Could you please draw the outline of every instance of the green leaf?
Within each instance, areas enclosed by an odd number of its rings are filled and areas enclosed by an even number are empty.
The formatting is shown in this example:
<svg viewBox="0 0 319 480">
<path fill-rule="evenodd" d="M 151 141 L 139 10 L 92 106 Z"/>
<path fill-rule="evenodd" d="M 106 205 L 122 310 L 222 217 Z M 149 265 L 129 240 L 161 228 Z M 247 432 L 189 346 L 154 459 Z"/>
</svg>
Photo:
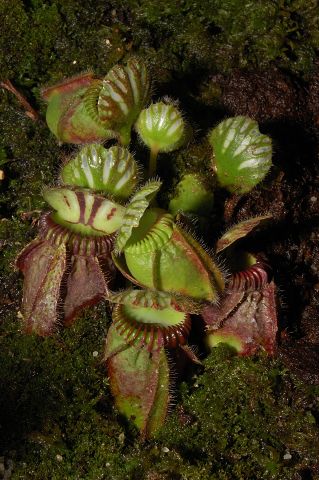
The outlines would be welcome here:
<svg viewBox="0 0 319 480">
<path fill-rule="evenodd" d="M 141 219 L 163 183 L 158 180 L 152 180 L 143 185 L 134 195 L 126 208 L 124 215 L 122 224 L 118 232 L 115 245 L 115 249 L 116 253 L 120 253 L 126 245 L 132 234 L 133 229 L 139 226 Z"/>
</svg>

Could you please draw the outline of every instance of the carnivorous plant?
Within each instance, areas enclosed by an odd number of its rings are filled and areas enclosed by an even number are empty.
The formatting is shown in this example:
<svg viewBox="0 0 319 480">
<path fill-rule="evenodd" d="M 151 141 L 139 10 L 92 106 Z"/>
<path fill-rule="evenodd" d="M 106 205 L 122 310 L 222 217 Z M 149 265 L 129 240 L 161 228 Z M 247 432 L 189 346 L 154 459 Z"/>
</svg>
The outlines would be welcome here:
<svg viewBox="0 0 319 480">
<path fill-rule="evenodd" d="M 170 401 L 171 375 L 175 359 L 183 357 L 185 361 L 201 363 L 188 343 L 194 323 L 205 339 L 209 349 L 222 342 L 230 344 L 241 355 L 253 354 L 261 348 L 270 354 L 275 352 L 277 327 L 275 301 L 275 287 L 267 261 L 238 247 L 241 239 L 270 219 L 270 215 L 251 219 L 234 226 L 222 236 L 213 250 L 208 250 L 181 220 L 184 214 L 210 214 L 214 209 L 214 183 L 201 174 L 189 172 L 184 175 L 170 201 L 169 210 L 165 209 L 156 194 L 166 186 L 156 176 L 156 157 L 161 152 L 169 153 L 182 147 L 187 139 L 187 127 L 182 115 L 173 102 L 164 100 L 149 105 L 151 86 L 147 65 L 140 59 L 132 57 L 125 66 L 115 65 L 102 80 L 87 73 L 44 90 L 43 95 L 48 102 L 47 124 L 59 141 L 83 145 L 62 165 L 58 185 L 44 187 L 43 196 L 49 208 L 40 218 L 37 238 L 27 245 L 17 258 L 16 265 L 25 274 L 22 309 L 25 332 L 44 336 L 54 334 L 61 324 L 70 325 L 86 306 L 105 300 L 112 311 L 112 321 L 106 338 L 105 357 L 110 384 L 118 410 L 136 425 L 145 437 L 154 436 L 163 424 Z M 208 133 L 216 184 L 236 194 L 246 194 L 265 177 L 271 165 L 271 139 L 260 133 L 256 122 L 244 116 L 225 119 Z M 129 150 L 132 127 L 151 151 L 147 182 L 141 185 L 142 169 Z M 226 266 L 221 267 L 220 255 L 224 257 Z"/>
</svg>

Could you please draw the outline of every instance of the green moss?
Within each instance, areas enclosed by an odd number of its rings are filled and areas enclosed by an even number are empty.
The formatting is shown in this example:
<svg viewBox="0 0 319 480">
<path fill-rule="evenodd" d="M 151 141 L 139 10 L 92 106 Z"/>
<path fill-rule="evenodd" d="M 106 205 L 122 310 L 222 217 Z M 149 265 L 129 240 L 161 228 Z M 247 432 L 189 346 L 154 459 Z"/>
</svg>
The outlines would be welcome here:
<svg viewBox="0 0 319 480">
<path fill-rule="evenodd" d="M 311 69 L 319 43 L 318 30 L 319 14 L 315 0 L 308 2 L 301 0 L 288 0 L 281 2 L 266 1 L 259 0 L 254 2 L 234 0 L 215 0 L 208 2 L 200 0 L 194 1 L 169 2 L 153 0 L 144 0 L 137 6 L 134 0 L 130 2 L 135 22 L 135 31 L 132 35 L 146 51 L 151 42 L 162 46 L 156 51 L 149 49 L 149 54 L 152 58 L 161 57 L 160 68 L 172 69 L 179 73 L 182 71 L 189 72 L 195 67 L 202 69 L 209 67 L 225 72 L 235 67 L 247 68 L 265 67 L 271 62 L 276 62 L 279 66 L 299 74 L 308 73 Z M 139 29 L 144 29 L 143 37 Z M 151 39 L 149 29 L 152 33 Z"/>
<path fill-rule="evenodd" d="M 111 14 L 111 7 L 101 0 L 81 3 L 70 0 L 44 1 L 31 1 L 27 7 L 21 0 L 10 1 L 6 0 L 0 4 L 0 15 L 6 26 L 5 32 L 0 35 L 0 62 L 2 66 L 1 77 L 14 79 L 18 85 L 30 88 L 35 87 L 35 91 L 46 83 L 54 83 L 62 78 L 90 68 L 96 68 L 103 73 L 124 53 L 122 39 L 123 28 L 120 24 L 117 31 L 113 31 L 113 22 Z"/>
<path fill-rule="evenodd" d="M 41 195 L 42 188 L 46 184 L 51 184 L 55 181 L 60 154 L 58 146 L 53 138 L 48 132 L 47 127 L 40 122 L 34 123 L 27 117 L 23 116 L 19 111 L 20 107 L 14 108 L 6 104 L 3 98 L 2 106 L 4 114 L 0 121 L 0 139 L 7 156 L 7 162 L 3 167 L 5 178 L 2 187 L 3 195 L 0 199 L 0 207 L 5 214 L 31 211 L 43 208 L 45 204 Z"/>
<path fill-rule="evenodd" d="M 13 479 L 45 480 L 50 479 L 150 479 L 240 479 L 245 478 L 287 480 L 317 464 L 319 436 L 315 426 L 315 417 L 319 413 L 318 387 L 306 387 L 284 371 L 277 362 L 265 359 L 246 359 L 234 357 L 227 348 L 216 348 L 206 361 L 204 373 L 195 375 L 191 382 L 182 384 L 178 396 L 182 403 L 168 420 L 157 441 L 144 443 L 138 441 L 137 433 L 120 422 L 113 405 L 101 360 L 105 332 L 109 321 L 101 306 L 78 321 L 75 326 L 49 339 L 21 335 L 14 313 L 2 333 L 0 370 L 3 383 L 1 445 L 6 457 L 14 460 Z M 291 460 L 283 459 L 286 453 L 291 455 Z"/>
<path fill-rule="evenodd" d="M 24 49 L 19 48 L 20 52 L 18 50 L 17 45 L 18 41 L 21 45 L 25 44 L 25 39 L 28 22 L 28 16 L 21 1 L 15 1 L 13 2 L 1 2 L 0 9 L 0 18 L 2 19 L 3 25 L 6 25 L 6 34 L 2 33 L 0 36 L 0 61 L 2 68 L 1 76 L 3 79 L 7 78 L 11 78 L 15 76 L 17 66 L 21 67 L 21 62 L 23 58 Z"/>
<path fill-rule="evenodd" d="M 14 462 L 15 466 L 13 478 L 38 479 L 86 478 L 97 479 L 102 477 L 107 462 L 115 473 L 114 478 L 125 478 L 125 472 L 135 467 L 122 464 L 121 453 L 125 447 L 125 436 L 123 428 L 117 421 L 110 396 L 104 366 L 101 362 L 103 351 L 105 333 L 108 323 L 108 318 L 102 307 L 79 320 L 73 328 L 62 331 L 61 335 L 46 339 L 32 336 L 23 336 L 19 330 L 19 321 L 13 312 L 6 325 L 5 340 L 1 342 L 1 364 L 2 392 L 0 409 L 2 418 L 1 447 Z"/>
<path fill-rule="evenodd" d="M 14 261 L 19 252 L 24 246 L 26 241 L 30 236 L 31 232 L 29 226 L 17 218 L 13 217 L 11 220 L 4 218 L 0 220 L 0 248 L 1 254 L 0 271 L 0 275 L 5 277 L 12 274 L 14 269 Z"/>
<path fill-rule="evenodd" d="M 226 347 L 219 347 L 205 360 L 205 370 L 203 375 L 195 376 L 191 384 L 183 384 L 181 390 L 184 411 L 182 416 L 175 413 L 161 434 L 168 448 L 182 458 L 180 469 L 185 478 L 194 478 L 184 473 L 190 465 L 204 464 L 207 478 L 225 478 L 240 479 L 244 478 L 265 479 L 289 479 L 300 470 L 317 465 L 317 454 L 319 447 L 319 437 L 315 417 L 319 409 L 318 398 L 313 404 L 313 396 L 318 388 L 305 390 L 304 386 L 282 369 L 278 363 L 265 358 L 251 359 L 234 357 Z M 288 461 L 283 458 L 288 452 L 292 459 Z M 183 418 L 188 418 L 188 426 Z"/>
<path fill-rule="evenodd" d="M 132 47 L 148 57 L 163 81 L 173 74 L 190 73 L 195 67 L 201 71 L 209 69 L 228 71 L 235 67 L 263 67 L 274 61 L 281 67 L 302 75 L 310 72 L 319 43 L 319 16 L 316 0 L 285 0 L 281 2 L 267 1 L 213 0 L 208 3 L 204 0 L 161 1 L 155 0 L 130 0 L 123 5 L 122 0 L 76 2 L 72 0 L 33 0 L 27 4 L 21 0 L 4 0 L 0 6 L 0 16 L 7 28 L 0 35 L 0 62 L 2 66 L 1 77 L 14 79 L 19 85 L 34 89 L 36 94 L 39 86 L 91 68 L 102 74 Z"/>
</svg>

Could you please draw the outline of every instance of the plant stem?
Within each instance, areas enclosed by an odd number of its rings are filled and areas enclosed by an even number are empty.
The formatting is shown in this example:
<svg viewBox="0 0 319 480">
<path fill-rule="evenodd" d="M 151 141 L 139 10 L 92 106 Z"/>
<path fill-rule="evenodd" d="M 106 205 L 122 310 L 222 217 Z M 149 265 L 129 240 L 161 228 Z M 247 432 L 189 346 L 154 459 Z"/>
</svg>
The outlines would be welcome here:
<svg viewBox="0 0 319 480">
<path fill-rule="evenodd" d="M 119 132 L 119 140 L 122 146 L 127 148 L 131 140 L 131 128 L 125 127 L 123 127 Z"/>
<path fill-rule="evenodd" d="M 159 152 L 157 148 L 153 148 L 150 152 L 149 166 L 148 173 L 148 177 L 150 178 L 155 175 L 156 171 L 156 163 L 157 157 Z"/>
<path fill-rule="evenodd" d="M 0 88 L 3 88 L 12 93 L 16 96 L 17 100 L 18 100 L 25 110 L 26 115 L 34 121 L 38 120 L 39 116 L 39 115 L 26 99 L 13 85 L 10 80 L 6 80 L 0 83 Z"/>
</svg>

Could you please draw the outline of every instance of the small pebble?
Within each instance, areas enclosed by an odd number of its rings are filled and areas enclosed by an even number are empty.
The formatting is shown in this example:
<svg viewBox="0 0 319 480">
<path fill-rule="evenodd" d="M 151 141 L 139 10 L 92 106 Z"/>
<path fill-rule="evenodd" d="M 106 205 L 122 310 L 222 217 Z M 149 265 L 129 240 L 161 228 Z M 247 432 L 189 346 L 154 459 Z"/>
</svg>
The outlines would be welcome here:
<svg viewBox="0 0 319 480">
<path fill-rule="evenodd" d="M 105 465 L 105 467 L 109 467 L 110 465 L 110 463 L 108 461 Z"/>
<path fill-rule="evenodd" d="M 162 450 L 162 452 L 167 453 L 169 452 L 169 448 L 167 447 L 163 447 Z"/>
<path fill-rule="evenodd" d="M 93 351 L 93 354 L 92 352 L 93 357 L 97 357 L 98 355 L 98 351 Z"/>
<path fill-rule="evenodd" d="M 284 460 L 291 460 L 292 456 L 288 451 L 283 457 Z"/>
<path fill-rule="evenodd" d="M 317 197 L 313 196 L 310 198 L 310 200 L 313 204 L 314 203 L 317 201 Z"/>
<path fill-rule="evenodd" d="M 63 459 L 62 455 L 58 454 L 56 455 L 56 459 L 58 462 L 62 462 L 63 460 Z"/>
</svg>

